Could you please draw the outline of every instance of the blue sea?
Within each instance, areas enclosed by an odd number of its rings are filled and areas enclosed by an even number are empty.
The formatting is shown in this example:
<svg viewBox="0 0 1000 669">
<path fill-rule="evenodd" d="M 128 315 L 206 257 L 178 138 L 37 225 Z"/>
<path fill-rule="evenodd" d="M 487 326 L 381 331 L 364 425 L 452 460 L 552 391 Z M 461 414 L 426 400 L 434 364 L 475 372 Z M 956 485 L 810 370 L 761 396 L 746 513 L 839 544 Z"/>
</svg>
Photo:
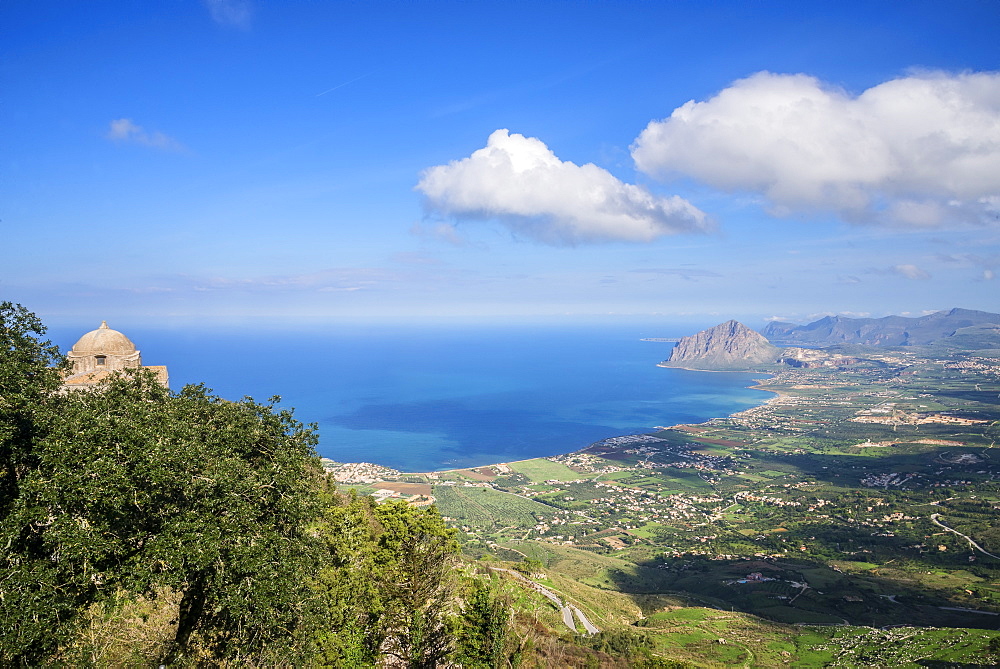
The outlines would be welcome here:
<svg viewBox="0 0 1000 669">
<path fill-rule="evenodd" d="M 431 471 L 553 455 L 573 451 L 606 437 L 650 431 L 656 426 L 701 422 L 760 404 L 773 395 L 750 388 L 754 374 L 710 373 L 660 368 L 655 365 L 668 356 L 672 343 L 641 341 L 650 337 L 675 337 L 693 332 L 689 327 L 618 325 L 607 326 L 354 326 L 306 330 L 122 330 L 141 350 L 144 364 L 167 364 L 173 389 L 201 381 L 227 400 L 250 396 L 259 401 L 280 394 L 282 407 L 294 407 L 298 420 L 319 425 L 319 454 L 340 462 L 368 461 L 407 471 Z M 65 353 L 82 333 L 61 330 L 49 334 Z"/>
</svg>

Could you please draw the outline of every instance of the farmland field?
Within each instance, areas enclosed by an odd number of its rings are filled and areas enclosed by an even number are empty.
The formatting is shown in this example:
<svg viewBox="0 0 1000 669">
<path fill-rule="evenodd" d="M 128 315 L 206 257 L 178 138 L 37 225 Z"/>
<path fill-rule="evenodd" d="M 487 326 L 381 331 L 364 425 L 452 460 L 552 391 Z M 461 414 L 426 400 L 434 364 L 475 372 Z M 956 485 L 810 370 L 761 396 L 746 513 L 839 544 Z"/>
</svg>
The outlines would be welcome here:
<svg viewBox="0 0 1000 669">
<path fill-rule="evenodd" d="M 483 487 L 445 486 L 434 486 L 433 492 L 442 515 L 453 518 L 457 521 L 479 528 L 488 529 L 504 527 L 530 527 L 536 524 L 535 514 L 544 514 L 551 515 L 552 509 L 546 505 L 514 495 Z"/>
<path fill-rule="evenodd" d="M 508 464 L 511 469 L 525 475 L 533 482 L 543 482 L 548 480 L 571 481 L 587 477 L 571 469 L 565 465 L 542 458 L 537 458 Z"/>
</svg>

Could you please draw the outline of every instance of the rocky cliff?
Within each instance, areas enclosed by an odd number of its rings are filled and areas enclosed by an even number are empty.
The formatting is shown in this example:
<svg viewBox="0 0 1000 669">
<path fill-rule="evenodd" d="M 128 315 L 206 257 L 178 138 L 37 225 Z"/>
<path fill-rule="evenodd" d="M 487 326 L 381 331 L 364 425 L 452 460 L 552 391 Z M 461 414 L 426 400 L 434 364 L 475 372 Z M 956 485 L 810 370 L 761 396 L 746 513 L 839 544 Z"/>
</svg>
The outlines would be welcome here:
<svg viewBox="0 0 1000 669">
<path fill-rule="evenodd" d="M 781 349 L 771 345 L 765 337 L 735 320 L 731 320 L 690 336 L 681 338 L 667 360 L 660 366 L 682 367 L 700 369 L 747 369 L 755 365 L 776 362 L 781 354 Z"/>
</svg>

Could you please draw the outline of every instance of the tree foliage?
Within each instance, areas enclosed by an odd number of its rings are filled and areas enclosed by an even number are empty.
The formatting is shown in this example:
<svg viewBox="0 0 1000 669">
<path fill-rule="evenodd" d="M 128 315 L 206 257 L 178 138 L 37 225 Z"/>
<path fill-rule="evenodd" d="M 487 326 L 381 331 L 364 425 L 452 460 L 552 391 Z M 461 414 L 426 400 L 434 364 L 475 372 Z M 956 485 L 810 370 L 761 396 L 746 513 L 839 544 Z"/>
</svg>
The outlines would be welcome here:
<svg viewBox="0 0 1000 669">
<path fill-rule="evenodd" d="M 328 506 L 320 529 L 329 555 L 318 579 L 318 586 L 325 596 L 327 626 L 319 634 L 324 661 L 340 666 L 360 666 L 374 664 L 379 657 L 391 656 L 411 667 L 435 667 L 452 651 L 453 636 L 449 623 L 454 615 L 458 543 L 435 509 L 421 510 L 396 500 L 377 505 L 369 497 L 362 498 L 352 495 Z"/>
<path fill-rule="evenodd" d="M 317 664 L 350 667 L 402 664 L 411 667 L 436 667 L 456 659 L 469 667 L 515 666 L 510 653 L 511 609 L 488 588 L 463 583 L 458 566 L 458 542 L 435 508 L 419 509 L 397 501 L 376 505 L 370 497 L 338 494 L 317 464 L 314 433 L 272 402 L 225 401 L 198 384 L 173 392 L 159 385 L 154 375 L 139 368 L 118 373 L 93 391 L 61 392 L 62 360 L 37 318 L 18 305 L 0 304 L 0 625 L 0 664 L 29 665 L 89 657 L 79 644 L 85 636 L 93 659 L 113 645 L 97 643 L 101 626 L 123 629 L 116 616 L 138 611 L 156 612 L 159 638 L 136 640 L 135 648 L 161 648 L 159 660 L 174 664 Z"/>
<path fill-rule="evenodd" d="M 33 526 L 48 523 L 48 516 L 37 514 L 29 523 L 24 509 L 18 505 L 25 482 L 38 469 L 41 459 L 36 446 L 44 437 L 55 408 L 60 377 L 59 367 L 64 364 L 57 348 L 50 341 L 40 339 L 46 331 L 39 319 L 20 305 L 4 302 L 0 306 L 0 546 L 4 547 L 0 559 L 0 645 L 4 649 L 2 657 L 30 656 L 39 653 L 56 640 L 61 621 L 72 617 L 79 603 L 77 593 L 59 588 L 57 561 L 48 559 Z M 23 587 L 32 583 L 38 584 L 34 589 Z M 11 522 L 14 517 L 24 518 L 19 522 Z"/>
<path fill-rule="evenodd" d="M 194 643 L 208 657 L 260 655 L 294 639 L 310 595 L 302 576 L 315 568 L 319 544 L 306 530 L 317 513 L 315 437 L 288 413 L 248 399 L 230 403 L 195 385 L 172 394 L 144 370 L 128 370 L 93 392 L 55 393 L 60 374 L 49 366 L 59 359 L 53 347 L 30 336 L 40 325 L 20 310 L 4 305 L 2 330 L 8 345 L 4 351 L 3 492 L 0 537 L 3 546 L 2 651 L 4 659 L 31 663 L 46 656 L 71 634 L 77 614 L 93 603 L 129 592 L 141 595 L 166 586 L 182 593 L 173 658 L 182 658 Z"/>
<path fill-rule="evenodd" d="M 513 610 L 511 600 L 500 593 L 491 580 L 476 580 L 470 584 L 466 606 L 457 622 L 456 638 L 457 644 L 456 660 L 464 667 L 471 669 L 501 669 L 518 665 L 524 649 L 513 639 Z"/>
<path fill-rule="evenodd" d="M 20 481 L 38 462 L 32 445 L 44 435 L 45 419 L 60 383 L 60 369 L 65 363 L 56 346 L 49 341 L 41 339 L 46 329 L 37 317 L 22 306 L 3 301 L 0 305 L 0 514 L 6 515 L 12 502 L 18 496 Z"/>
</svg>

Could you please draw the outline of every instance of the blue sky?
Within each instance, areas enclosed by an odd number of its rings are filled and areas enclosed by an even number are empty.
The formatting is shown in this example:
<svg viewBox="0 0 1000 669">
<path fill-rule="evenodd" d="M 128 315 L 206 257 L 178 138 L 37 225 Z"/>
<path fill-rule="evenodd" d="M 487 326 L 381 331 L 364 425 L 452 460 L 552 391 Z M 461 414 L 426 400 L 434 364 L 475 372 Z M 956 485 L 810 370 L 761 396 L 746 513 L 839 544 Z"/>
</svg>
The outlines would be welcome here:
<svg viewBox="0 0 1000 669">
<path fill-rule="evenodd" d="M 179 323 L 231 324 L 633 318 L 708 322 L 736 317 L 756 327 L 773 317 L 805 322 L 824 314 L 917 315 L 954 306 L 1000 311 L 1000 79 L 996 39 L 1000 2 L 304 2 L 290 1 L 34 2 L 11 0 L 0 5 L 0 121 L 0 224 L 3 236 L 0 298 L 23 303 L 53 325 L 89 325 L 105 317 L 117 327 Z"/>
</svg>

